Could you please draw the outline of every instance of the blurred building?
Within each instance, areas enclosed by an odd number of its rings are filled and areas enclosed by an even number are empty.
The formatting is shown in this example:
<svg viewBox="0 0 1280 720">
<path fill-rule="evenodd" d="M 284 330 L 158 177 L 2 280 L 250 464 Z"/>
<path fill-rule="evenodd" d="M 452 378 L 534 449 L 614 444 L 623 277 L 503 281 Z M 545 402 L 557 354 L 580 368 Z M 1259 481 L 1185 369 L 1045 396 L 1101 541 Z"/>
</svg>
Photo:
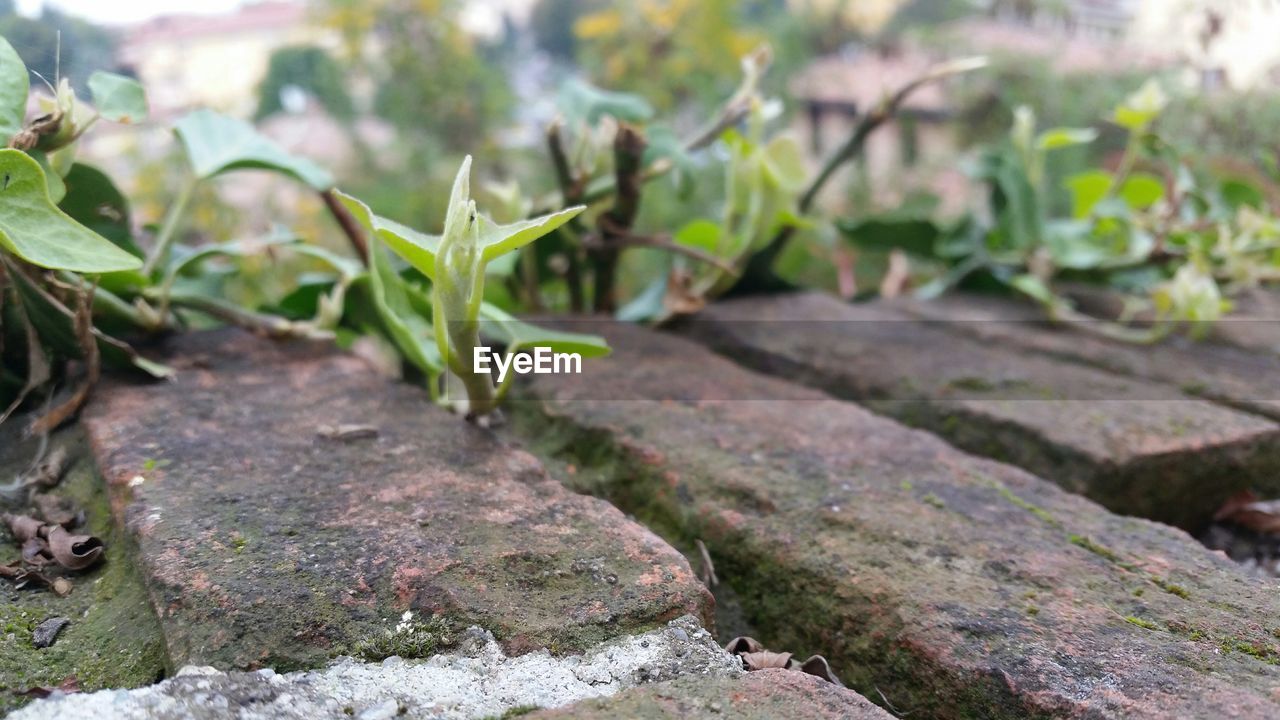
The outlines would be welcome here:
<svg viewBox="0 0 1280 720">
<path fill-rule="evenodd" d="M 1280 88 L 1280 3 L 1267 0 L 1143 0 L 1135 18 L 1132 35 L 1135 42 L 1147 47 L 1158 47 L 1177 54 L 1187 67 L 1187 83 L 1209 91 L 1225 87 L 1239 90 Z"/>
<path fill-rule="evenodd" d="M 195 107 L 208 107 L 243 117 L 251 115 L 256 107 L 258 87 L 265 75 L 269 59 L 274 50 L 291 45 L 313 45 L 335 50 L 340 46 L 340 38 L 336 32 L 308 22 L 306 4 L 295 0 L 270 0 L 243 6 L 235 12 L 217 15 L 179 14 L 161 16 L 131 27 L 124 32 L 119 49 L 120 63 L 134 71 L 147 89 L 154 117 L 163 119 Z"/>
</svg>

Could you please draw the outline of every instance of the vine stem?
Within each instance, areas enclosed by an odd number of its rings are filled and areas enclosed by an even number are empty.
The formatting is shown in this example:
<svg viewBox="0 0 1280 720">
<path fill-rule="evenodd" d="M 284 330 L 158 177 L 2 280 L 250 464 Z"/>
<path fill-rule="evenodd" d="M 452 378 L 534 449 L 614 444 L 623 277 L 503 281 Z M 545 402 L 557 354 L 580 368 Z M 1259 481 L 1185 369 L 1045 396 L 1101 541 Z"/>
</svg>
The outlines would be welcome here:
<svg viewBox="0 0 1280 720">
<path fill-rule="evenodd" d="M 189 176 L 184 182 L 180 189 L 177 197 L 171 206 L 156 237 L 156 241 L 142 269 L 143 274 L 149 276 L 166 260 L 177 235 L 177 230 L 192 198 L 199 180 L 193 176 Z"/>
</svg>

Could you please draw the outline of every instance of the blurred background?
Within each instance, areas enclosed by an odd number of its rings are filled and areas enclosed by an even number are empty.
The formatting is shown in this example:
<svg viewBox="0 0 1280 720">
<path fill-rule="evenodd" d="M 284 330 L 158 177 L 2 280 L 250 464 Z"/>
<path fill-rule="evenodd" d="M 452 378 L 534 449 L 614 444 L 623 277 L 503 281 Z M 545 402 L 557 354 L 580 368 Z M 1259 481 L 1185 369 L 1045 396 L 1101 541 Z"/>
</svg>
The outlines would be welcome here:
<svg viewBox="0 0 1280 720">
<path fill-rule="evenodd" d="M 194 107 L 208 107 L 250 120 L 283 146 L 332 168 L 342 188 L 368 201 L 379 213 L 418 228 L 436 231 L 460 155 L 475 154 L 478 174 L 496 195 L 517 185 L 527 197 L 556 189 L 546 150 L 545 128 L 561 113 L 563 94 L 591 86 L 647 99 L 657 117 L 682 136 L 706 121 L 740 83 L 739 57 L 766 42 L 775 58 L 763 87 L 781 102 L 777 126 L 800 139 L 814 166 L 880 98 L 938 61 L 979 53 L 991 58 L 990 69 L 920 91 L 896 121 L 876 134 L 864 159 L 830 187 L 822 201 L 829 214 L 847 217 L 901 208 L 921 198 L 941 217 L 963 214 L 982 190 L 963 170 L 973 149 L 1007 134 L 1015 107 L 1033 108 L 1042 126 L 1093 127 L 1100 141 L 1054 154 L 1047 172 L 1054 179 L 1119 160 L 1126 134 L 1105 121 L 1117 104 L 1151 78 L 1160 78 L 1172 104 L 1161 120 L 1163 135 L 1277 195 L 1272 176 L 1280 143 L 1280 4 L 1271 0 L 486 0 L 207 0 L 180 4 L 156 0 L 0 0 L 0 31 L 40 76 L 82 81 L 99 68 L 138 77 L 148 90 L 152 116 L 145 126 L 102 127 L 90 136 L 81 154 L 112 172 L 130 196 L 143 222 L 158 222 L 168 204 L 183 162 L 167 128 Z M 285 184 L 239 176 L 204 189 L 191 228 L 219 239 L 261 231 L 283 214 L 300 233 L 334 234 L 315 195 Z M 724 186 L 710 162 L 703 177 L 692 167 L 692 193 L 648 192 L 639 225 L 661 232 L 703 214 Z M 820 227 L 798 251 L 825 261 L 793 264 L 807 283 L 836 286 L 839 248 L 823 239 Z M 1070 205 L 1066 191 L 1053 202 Z"/>
</svg>

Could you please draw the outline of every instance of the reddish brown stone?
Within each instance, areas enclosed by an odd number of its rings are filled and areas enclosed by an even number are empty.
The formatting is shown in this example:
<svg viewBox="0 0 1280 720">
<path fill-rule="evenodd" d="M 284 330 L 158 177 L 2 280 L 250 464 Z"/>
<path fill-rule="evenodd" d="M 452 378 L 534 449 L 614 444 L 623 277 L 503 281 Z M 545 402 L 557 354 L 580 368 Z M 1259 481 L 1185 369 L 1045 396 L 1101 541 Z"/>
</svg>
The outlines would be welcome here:
<svg viewBox="0 0 1280 720">
<path fill-rule="evenodd" d="M 1186 528 L 1199 528 L 1228 495 L 1248 486 L 1280 490 L 1280 426 L 1271 421 L 1185 395 L 1175 386 L 1125 377 L 996 344 L 967 339 L 884 306 L 851 305 L 825 295 L 810 293 L 734 301 L 707 308 L 688 328 L 689 335 L 754 368 L 798 380 L 942 436 L 963 449 L 1022 466 L 1073 491 L 1085 494 L 1117 512 L 1157 519 Z"/>
<path fill-rule="evenodd" d="M 896 300 L 891 306 L 956 333 L 1002 347 L 1016 347 L 1134 377 L 1150 379 L 1176 386 L 1183 392 L 1274 419 L 1280 419 L 1280 355 L 1244 349 L 1216 342 L 1199 342 L 1178 334 L 1152 346 L 1129 344 L 1046 320 L 1042 311 L 1032 306 L 1007 299 L 955 293 L 937 301 Z"/>
<path fill-rule="evenodd" d="M 856 693 L 799 672 L 782 670 L 761 670 L 736 678 L 711 678 L 687 677 L 664 683 L 643 686 L 624 691 L 611 697 L 584 701 L 562 708 L 537 712 L 524 716 L 530 720 L 615 720 L 621 718 L 632 720 L 718 720 L 725 718 L 744 720 L 890 720 L 892 716 Z"/>
<path fill-rule="evenodd" d="M 601 493 L 677 542 L 705 541 L 722 583 L 731 585 L 758 639 L 801 656 L 821 652 L 850 688 L 872 698 L 883 692 L 896 709 L 913 717 L 961 718 L 1095 717 L 1152 718 L 1280 717 L 1280 601 L 1272 583 L 1248 577 L 1223 556 L 1209 552 L 1181 531 L 1140 519 L 1114 516 L 1093 503 L 1012 467 L 962 453 L 929 433 L 911 430 L 851 404 L 748 371 L 683 339 L 626 327 L 605 328 L 615 354 L 585 364 L 583 376 L 536 376 L 514 408 L 517 428 L 537 451 L 574 465 L 571 483 Z"/>
<path fill-rule="evenodd" d="M 571 493 L 546 476 L 536 459 L 433 405 L 422 390 L 378 377 L 360 361 L 319 347 L 276 345 L 238 332 L 223 331 L 179 338 L 170 349 L 180 371 L 172 383 L 103 387 L 84 421 L 118 513 L 137 544 L 146 583 L 165 635 L 171 662 L 232 668 L 312 666 L 385 635 L 408 609 L 421 621 L 436 613 L 451 628 L 477 624 L 492 630 L 510 651 L 582 649 L 608 637 L 649 628 L 689 612 L 706 618 L 711 599 L 679 553 L 602 501 Z M 327 438 L 323 426 L 373 425 L 376 437 Z M 405 653 L 395 642 L 386 651 Z"/>
</svg>

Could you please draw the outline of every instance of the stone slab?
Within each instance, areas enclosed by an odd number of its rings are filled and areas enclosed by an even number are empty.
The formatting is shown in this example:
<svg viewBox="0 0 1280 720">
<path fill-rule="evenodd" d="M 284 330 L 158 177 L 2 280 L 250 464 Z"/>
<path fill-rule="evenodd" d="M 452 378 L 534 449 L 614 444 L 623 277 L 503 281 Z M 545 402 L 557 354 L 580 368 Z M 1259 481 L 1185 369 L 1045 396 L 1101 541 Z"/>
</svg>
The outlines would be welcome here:
<svg viewBox="0 0 1280 720">
<path fill-rule="evenodd" d="M 720 720 L 728 717 L 743 720 L 890 720 L 894 717 L 858 694 L 801 672 L 774 669 L 752 672 L 739 677 L 707 678 L 687 677 L 664 683 L 637 687 L 606 698 L 591 699 L 559 709 L 535 712 L 524 717 L 528 720 L 615 720 L 622 717 L 631 720 Z"/>
<path fill-rule="evenodd" d="M 917 717 L 1058 718 L 1280 717 L 1280 601 L 1273 584 L 1253 579 L 1179 530 L 1137 518 L 1120 517 L 1017 468 L 962 453 L 931 434 L 909 429 L 854 405 L 747 370 L 684 339 L 625 326 L 595 327 L 609 338 L 614 354 L 585 364 L 583 375 L 534 377 L 513 406 L 514 427 L 536 451 L 566 463 L 573 486 L 605 495 L 679 545 L 704 540 L 722 584 L 731 585 L 761 642 L 805 656 L 821 652 L 849 688 Z"/>
<path fill-rule="evenodd" d="M 1039 309 L 1004 298 L 955 293 L 937 301 L 895 300 L 891 306 L 957 333 L 997 346 L 1015 347 L 1125 375 L 1154 380 L 1178 387 L 1185 393 L 1274 419 L 1280 419 L 1280 355 L 1249 350 L 1213 341 L 1196 341 L 1180 334 L 1150 346 L 1128 344 L 1047 321 Z"/>
<path fill-rule="evenodd" d="M 603 501 L 574 494 L 547 476 L 535 458 L 432 404 L 420 388 L 382 378 L 359 360 L 321 346 L 276 344 L 231 330 L 180 336 L 166 350 L 179 372 L 171 383 L 134 385 L 121 382 L 99 389 L 84 421 L 119 517 L 138 547 L 143 576 L 162 626 L 172 667 L 195 663 L 224 669 L 270 667 L 280 670 L 317 666 L 336 654 L 426 655 L 454 629 L 476 624 L 491 630 L 512 655 L 543 647 L 557 652 L 578 651 L 615 635 L 643 630 L 684 614 L 709 616 L 711 596 L 674 549 Z M 326 427 L 372 426 L 377 434 L 356 433 L 345 439 L 326 436 Z M 414 613 L 409 633 L 393 633 L 406 610 Z"/>
<path fill-rule="evenodd" d="M 1020 466 L 1096 500 L 1114 511 L 1156 519 L 1190 529 L 1201 527 L 1226 497 L 1247 486 L 1280 491 L 1280 427 L 1275 422 L 1187 396 L 1174 386 L 1122 376 L 992 343 L 963 338 L 884 306 L 851 305 L 817 292 L 731 301 L 710 307 L 686 327 L 687 334 L 751 367 L 811 385 L 842 398 L 851 399 L 908 424 L 935 432 L 961 448 Z"/>
</svg>

